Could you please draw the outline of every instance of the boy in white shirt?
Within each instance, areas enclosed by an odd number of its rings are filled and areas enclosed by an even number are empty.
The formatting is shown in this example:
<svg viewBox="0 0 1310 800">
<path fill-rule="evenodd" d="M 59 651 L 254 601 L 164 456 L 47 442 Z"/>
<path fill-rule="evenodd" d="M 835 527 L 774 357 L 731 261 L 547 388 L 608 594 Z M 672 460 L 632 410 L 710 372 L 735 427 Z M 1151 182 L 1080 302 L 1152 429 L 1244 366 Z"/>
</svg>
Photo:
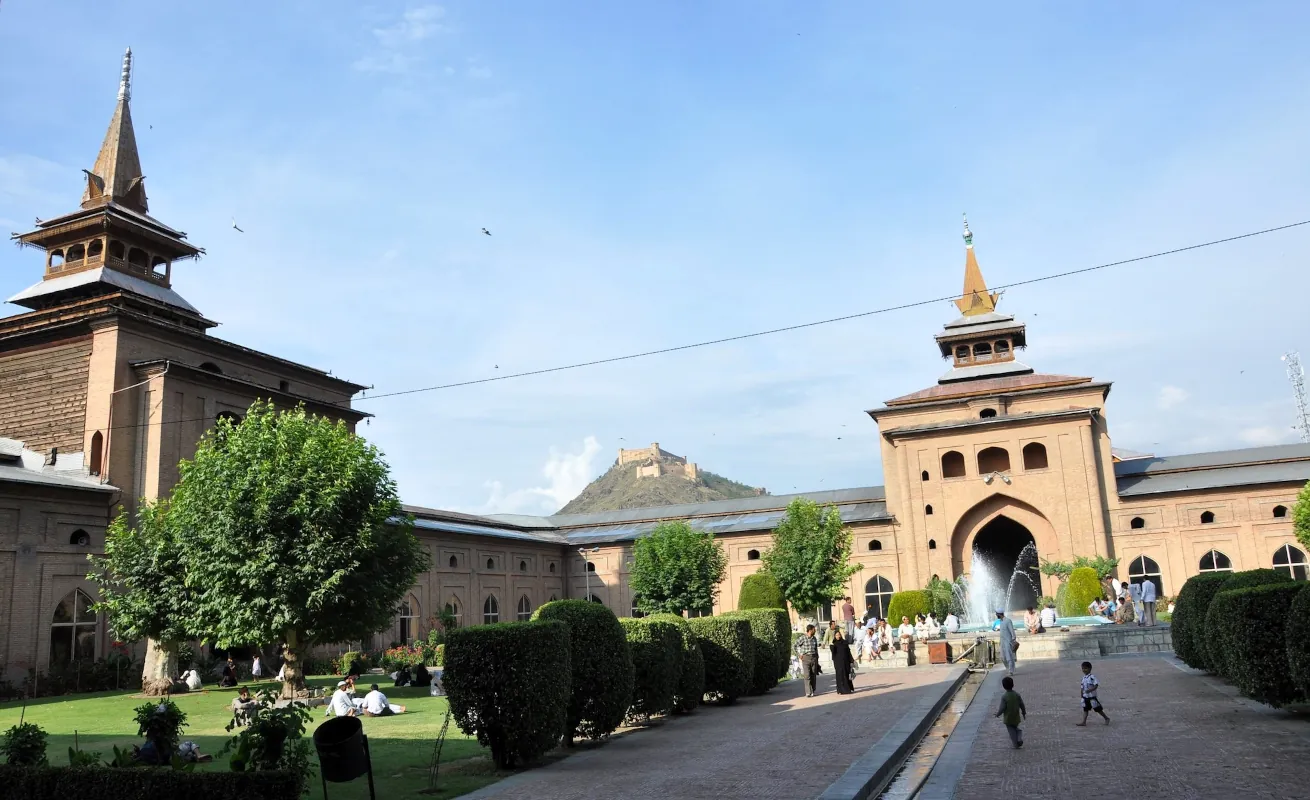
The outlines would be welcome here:
<svg viewBox="0 0 1310 800">
<path fill-rule="evenodd" d="M 1110 719 L 1106 714 L 1097 696 L 1099 687 L 1099 680 L 1091 673 L 1092 666 L 1090 662 L 1085 661 L 1080 665 L 1083 673 L 1080 692 L 1083 703 L 1084 715 L 1082 721 L 1075 725 L 1080 726 L 1085 726 L 1090 712 L 1094 710 L 1104 719 L 1105 724 L 1109 725 Z"/>
</svg>

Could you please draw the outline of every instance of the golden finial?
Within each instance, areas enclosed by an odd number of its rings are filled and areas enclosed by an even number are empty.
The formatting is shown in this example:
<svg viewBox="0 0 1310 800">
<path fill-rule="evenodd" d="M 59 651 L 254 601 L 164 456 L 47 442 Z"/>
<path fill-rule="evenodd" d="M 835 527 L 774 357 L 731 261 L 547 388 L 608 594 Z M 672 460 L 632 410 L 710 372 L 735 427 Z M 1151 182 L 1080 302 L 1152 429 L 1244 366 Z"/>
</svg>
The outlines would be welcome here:
<svg viewBox="0 0 1310 800">
<path fill-rule="evenodd" d="M 963 236 L 966 246 L 966 266 L 963 292 L 961 298 L 955 301 L 963 316 L 975 316 L 994 312 L 999 295 L 988 290 L 977 262 L 973 246 L 973 235 L 969 228 L 966 214 L 964 218 L 964 231 Z"/>
</svg>

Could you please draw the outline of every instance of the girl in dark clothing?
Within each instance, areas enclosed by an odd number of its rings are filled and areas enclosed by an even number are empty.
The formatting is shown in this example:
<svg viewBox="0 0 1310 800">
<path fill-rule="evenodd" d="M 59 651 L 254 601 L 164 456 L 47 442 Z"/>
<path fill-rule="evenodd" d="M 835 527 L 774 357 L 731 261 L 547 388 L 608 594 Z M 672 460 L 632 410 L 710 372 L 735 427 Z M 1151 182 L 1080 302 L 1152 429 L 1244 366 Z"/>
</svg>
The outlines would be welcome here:
<svg viewBox="0 0 1310 800">
<path fill-rule="evenodd" d="M 848 643 L 844 637 L 844 632 L 839 629 L 834 632 L 832 644 L 830 645 L 837 689 L 838 694 L 848 694 L 854 692 L 852 677 L 852 655 Z"/>
</svg>

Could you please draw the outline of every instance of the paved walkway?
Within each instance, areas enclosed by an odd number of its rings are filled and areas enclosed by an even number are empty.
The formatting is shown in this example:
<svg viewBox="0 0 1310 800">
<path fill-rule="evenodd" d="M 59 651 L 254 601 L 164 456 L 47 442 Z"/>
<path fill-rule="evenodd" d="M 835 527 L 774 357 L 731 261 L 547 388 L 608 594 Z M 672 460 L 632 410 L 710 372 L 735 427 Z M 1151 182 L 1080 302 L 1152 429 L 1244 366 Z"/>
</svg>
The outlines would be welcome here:
<svg viewBox="0 0 1310 800">
<path fill-rule="evenodd" d="M 805 699 L 800 681 L 790 681 L 764 696 L 742 698 L 732 707 L 705 706 L 686 717 L 675 718 L 654 729 L 632 733 L 540 769 L 525 772 L 466 797 L 512 800 L 560 800 L 606 798 L 709 798 L 725 800 L 736 798 L 784 798 L 794 800 L 816 797 L 891 728 L 924 692 L 924 688 L 947 680 L 952 670 L 937 667 L 907 670 L 881 670 L 857 675 L 855 695 L 835 695 L 831 673 L 820 676 L 820 695 Z"/>
<path fill-rule="evenodd" d="M 922 796 L 923 800 L 1023 798 L 1037 800 L 1105 800 L 1116 795 L 1137 800 L 1201 800 L 1310 797 L 1310 723 L 1239 697 L 1214 679 L 1178 666 L 1172 655 L 1114 657 L 1094 661 L 1094 671 L 1102 683 L 1100 696 L 1113 723 L 1107 725 L 1093 712 L 1085 728 L 1074 726 L 1083 716 L 1078 695 L 1080 672 L 1078 661 L 1020 663 L 1015 682 L 1028 710 L 1024 748 L 1013 750 L 1001 721 L 992 717 L 999 702 L 1001 671 L 993 671 L 949 743 Z M 971 749 L 968 743 L 968 726 L 978 725 Z"/>
</svg>

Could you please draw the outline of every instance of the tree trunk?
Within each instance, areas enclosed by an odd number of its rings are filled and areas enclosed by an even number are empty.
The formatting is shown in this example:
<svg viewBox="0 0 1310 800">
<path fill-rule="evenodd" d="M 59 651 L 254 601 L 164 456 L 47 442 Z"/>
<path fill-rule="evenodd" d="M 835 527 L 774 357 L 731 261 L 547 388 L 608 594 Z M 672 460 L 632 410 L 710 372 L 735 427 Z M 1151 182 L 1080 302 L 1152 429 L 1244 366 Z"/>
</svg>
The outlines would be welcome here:
<svg viewBox="0 0 1310 800">
<path fill-rule="evenodd" d="M 162 696 L 172 691 L 177 665 L 177 643 L 167 643 L 148 638 L 142 678 L 142 693 L 149 696 Z"/>
<path fill-rule="evenodd" d="M 285 634 L 285 647 L 283 668 L 283 685 L 280 697 L 287 699 L 302 698 L 307 694 L 305 686 L 303 673 L 300 661 L 300 644 L 298 634 L 294 629 L 288 629 Z"/>
</svg>

